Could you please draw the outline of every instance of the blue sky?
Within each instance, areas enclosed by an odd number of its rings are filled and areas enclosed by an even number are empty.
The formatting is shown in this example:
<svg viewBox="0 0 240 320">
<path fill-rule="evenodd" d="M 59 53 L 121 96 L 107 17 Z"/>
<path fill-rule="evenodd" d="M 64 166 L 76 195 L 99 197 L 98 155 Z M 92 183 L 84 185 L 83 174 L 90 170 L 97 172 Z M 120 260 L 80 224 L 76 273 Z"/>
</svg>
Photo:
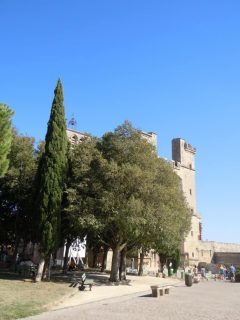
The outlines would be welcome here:
<svg viewBox="0 0 240 320">
<path fill-rule="evenodd" d="M 44 0 L 38 1 L 0 0 L 1 21 L 0 36 L 1 41 L 0 66 L 0 101 L 8 104 L 15 110 L 14 123 L 21 133 L 33 136 L 38 140 L 44 138 L 57 78 L 61 78 L 64 88 L 66 116 L 69 120 L 74 112 L 78 130 L 101 136 L 104 132 L 112 130 L 126 119 L 131 121 L 134 126 L 145 131 L 155 131 L 158 135 L 158 151 L 161 156 L 171 158 L 171 138 L 182 137 L 197 148 L 196 164 L 197 174 L 197 196 L 198 210 L 202 214 L 204 239 L 228 242 L 240 242 L 239 224 L 240 172 L 238 168 L 240 134 L 239 130 L 240 76 L 240 2 L 236 0 L 168 1 L 148 0 L 94 0 L 90 1 L 74 0 L 70 1 Z"/>
</svg>

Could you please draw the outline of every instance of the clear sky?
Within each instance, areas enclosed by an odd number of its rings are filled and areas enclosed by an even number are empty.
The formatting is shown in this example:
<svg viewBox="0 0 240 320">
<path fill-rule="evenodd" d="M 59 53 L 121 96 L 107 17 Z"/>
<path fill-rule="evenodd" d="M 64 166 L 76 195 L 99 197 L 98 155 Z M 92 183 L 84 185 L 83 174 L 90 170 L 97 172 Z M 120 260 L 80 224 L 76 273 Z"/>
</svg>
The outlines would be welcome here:
<svg viewBox="0 0 240 320">
<path fill-rule="evenodd" d="M 171 158 L 171 138 L 182 137 L 197 148 L 196 162 L 197 176 L 197 197 L 198 209 L 202 216 L 204 239 L 228 242 L 240 242 L 240 217 L 239 210 L 240 188 L 240 171 L 238 167 L 240 132 L 239 128 L 240 112 L 240 1 L 236 0 L 167 1 L 151 0 L 50 0 L 33 1 L 29 0 L 0 0 L 1 25 L 0 32 L 0 101 L 8 104 L 15 110 L 14 123 L 21 133 L 33 136 L 38 140 L 44 139 L 56 82 L 60 76 L 64 89 L 66 116 L 69 120 L 74 112 L 77 123 L 77 129 L 98 136 L 113 129 L 125 120 L 131 121 L 134 126 L 145 131 L 155 131 L 158 135 L 158 151 L 161 156 Z"/>
</svg>

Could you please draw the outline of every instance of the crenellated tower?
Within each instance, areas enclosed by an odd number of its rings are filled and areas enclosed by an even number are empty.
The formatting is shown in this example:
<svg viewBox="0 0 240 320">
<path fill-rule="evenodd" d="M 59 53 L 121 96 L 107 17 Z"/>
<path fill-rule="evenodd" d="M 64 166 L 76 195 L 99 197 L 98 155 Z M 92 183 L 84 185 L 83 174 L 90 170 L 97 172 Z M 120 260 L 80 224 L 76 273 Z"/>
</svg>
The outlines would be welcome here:
<svg viewBox="0 0 240 320">
<path fill-rule="evenodd" d="M 192 216 L 191 217 L 191 229 L 188 235 L 185 239 L 182 245 L 182 258 L 185 264 L 191 264 L 189 265 L 197 264 L 199 260 L 199 240 L 201 240 L 201 218 L 197 211 L 196 200 L 196 188 L 195 165 L 195 159 L 196 149 L 184 140 L 180 138 L 172 139 L 172 156 L 174 171 L 180 176 L 182 183 L 182 188 L 187 202 L 190 208 Z"/>
</svg>

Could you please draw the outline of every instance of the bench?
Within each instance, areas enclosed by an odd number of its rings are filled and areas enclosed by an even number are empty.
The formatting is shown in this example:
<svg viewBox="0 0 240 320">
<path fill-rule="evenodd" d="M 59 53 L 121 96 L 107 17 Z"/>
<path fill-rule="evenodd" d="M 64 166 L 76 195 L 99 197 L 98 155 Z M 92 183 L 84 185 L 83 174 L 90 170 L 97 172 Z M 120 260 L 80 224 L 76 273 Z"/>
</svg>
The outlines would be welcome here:
<svg viewBox="0 0 240 320">
<path fill-rule="evenodd" d="M 84 291 L 87 285 L 88 287 L 89 285 L 90 292 L 94 283 L 95 282 L 91 279 L 88 279 L 85 273 L 84 273 L 80 276 L 82 277 L 74 277 L 72 278 L 72 282 L 71 286 L 73 287 L 77 287 L 75 286 L 79 285 L 79 289 L 80 291 Z"/>
<path fill-rule="evenodd" d="M 170 290 L 172 286 L 166 286 L 154 285 L 156 286 L 151 286 L 152 293 L 152 297 L 156 297 L 163 296 L 165 294 L 169 294 L 170 292 Z"/>
</svg>

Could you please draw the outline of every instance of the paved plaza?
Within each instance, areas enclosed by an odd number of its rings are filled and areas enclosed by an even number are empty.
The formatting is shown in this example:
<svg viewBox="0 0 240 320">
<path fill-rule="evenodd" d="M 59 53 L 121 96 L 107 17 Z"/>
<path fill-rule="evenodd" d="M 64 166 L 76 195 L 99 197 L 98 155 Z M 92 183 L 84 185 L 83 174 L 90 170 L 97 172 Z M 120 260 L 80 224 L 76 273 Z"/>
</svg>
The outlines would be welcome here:
<svg viewBox="0 0 240 320">
<path fill-rule="evenodd" d="M 37 320 L 62 320 L 60 319 L 75 320 L 77 319 L 82 320 L 96 319 L 113 320 L 139 320 L 148 319 L 171 320 L 240 320 L 240 304 L 239 300 L 240 294 L 240 284 L 221 281 L 210 280 L 195 284 L 191 287 L 186 287 L 183 282 L 175 284 L 169 295 L 158 298 L 151 297 L 150 290 L 144 292 L 132 293 L 128 295 L 125 293 L 124 295 L 112 298 L 108 298 L 98 301 L 85 303 L 77 306 L 69 307 L 45 313 L 38 316 L 27 318 Z M 94 298 L 94 287 L 91 293 Z"/>
</svg>

